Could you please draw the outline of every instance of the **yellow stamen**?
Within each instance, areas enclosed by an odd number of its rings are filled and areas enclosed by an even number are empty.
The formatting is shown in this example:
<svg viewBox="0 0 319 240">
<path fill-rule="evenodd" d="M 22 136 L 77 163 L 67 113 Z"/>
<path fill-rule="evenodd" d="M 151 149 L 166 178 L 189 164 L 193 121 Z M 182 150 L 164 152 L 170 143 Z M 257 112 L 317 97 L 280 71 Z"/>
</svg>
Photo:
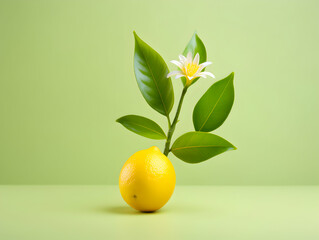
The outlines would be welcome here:
<svg viewBox="0 0 319 240">
<path fill-rule="evenodd" d="M 185 70 L 185 74 L 190 77 L 191 77 L 196 73 L 199 68 L 199 65 L 192 63 L 188 63 Z"/>
</svg>

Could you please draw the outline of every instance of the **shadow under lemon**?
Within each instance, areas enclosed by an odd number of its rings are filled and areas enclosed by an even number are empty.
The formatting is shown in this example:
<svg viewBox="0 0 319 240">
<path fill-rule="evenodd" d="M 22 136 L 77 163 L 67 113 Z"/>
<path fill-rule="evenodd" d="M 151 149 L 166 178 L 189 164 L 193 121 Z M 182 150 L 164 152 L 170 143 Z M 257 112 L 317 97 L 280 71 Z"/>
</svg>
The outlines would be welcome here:
<svg viewBox="0 0 319 240">
<path fill-rule="evenodd" d="M 97 208 L 97 212 L 113 214 L 126 215 L 138 215 L 155 214 L 159 214 L 163 212 L 165 212 L 165 210 L 160 210 L 149 212 L 142 212 L 134 209 L 128 206 L 110 206 L 108 207 L 103 207 Z"/>
</svg>

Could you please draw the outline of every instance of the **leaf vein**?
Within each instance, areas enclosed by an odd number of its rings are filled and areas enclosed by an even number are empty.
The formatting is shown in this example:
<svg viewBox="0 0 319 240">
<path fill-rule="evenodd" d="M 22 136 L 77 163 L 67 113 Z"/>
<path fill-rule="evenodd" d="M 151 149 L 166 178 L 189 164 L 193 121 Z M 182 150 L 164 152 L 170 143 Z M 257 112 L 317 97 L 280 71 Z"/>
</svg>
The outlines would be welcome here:
<svg viewBox="0 0 319 240">
<path fill-rule="evenodd" d="M 159 134 L 160 135 L 165 137 L 166 139 L 166 135 L 163 135 L 162 133 L 155 130 L 147 127 L 143 125 L 139 125 L 139 124 L 134 123 L 132 124 L 146 129 L 147 129 L 151 131 Z"/>
<path fill-rule="evenodd" d="M 200 131 L 204 126 L 208 120 L 215 109 L 220 100 L 223 95 L 225 91 L 228 86 L 228 85 L 230 82 L 230 80 L 229 80 L 222 92 L 220 96 L 215 104 L 213 108 L 209 114 L 199 130 Z"/>
<path fill-rule="evenodd" d="M 159 88 L 155 79 L 155 77 L 152 70 L 149 65 L 146 57 L 144 54 L 143 50 L 140 48 L 142 54 L 144 58 L 148 68 L 152 76 L 152 79 L 155 84 L 157 90 L 161 100 L 162 104 L 164 108 L 164 110 L 166 114 L 166 116 L 168 116 L 168 112 L 166 108 L 166 104 L 165 106 L 160 90 L 159 92 Z"/>
<path fill-rule="evenodd" d="M 213 145 L 207 145 L 203 146 L 188 146 L 176 148 L 172 148 L 172 150 L 180 150 L 184 149 L 197 148 L 212 147 L 226 147 L 228 146 Z"/>
</svg>

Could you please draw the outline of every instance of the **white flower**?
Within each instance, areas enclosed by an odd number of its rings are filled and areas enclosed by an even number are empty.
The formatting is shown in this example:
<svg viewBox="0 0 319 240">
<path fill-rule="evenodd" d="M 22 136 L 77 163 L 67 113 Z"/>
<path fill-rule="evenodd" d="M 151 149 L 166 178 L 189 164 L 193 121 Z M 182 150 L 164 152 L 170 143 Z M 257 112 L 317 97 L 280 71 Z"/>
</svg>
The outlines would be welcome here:
<svg viewBox="0 0 319 240">
<path fill-rule="evenodd" d="M 195 56 L 193 60 L 191 52 L 189 52 L 186 57 L 182 55 L 179 55 L 179 57 L 180 61 L 172 60 L 171 62 L 180 68 L 180 71 L 173 71 L 168 74 L 167 77 L 168 78 L 174 75 L 176 79 L 182 77 L 186 77 L 187 81 L 187 85 L 189 85 L 192 81 L 194 79 L 198 77 L 202 77 L 206 78 L 208 76 L 215 78 L 215 77 L 212 73 L 208 72 L 201 72 L 205 67 L 213 63 L 209 62 L 205 62 L 199 65 L 199 61 L 200 57 L 198 53 Z"/>
</svg>

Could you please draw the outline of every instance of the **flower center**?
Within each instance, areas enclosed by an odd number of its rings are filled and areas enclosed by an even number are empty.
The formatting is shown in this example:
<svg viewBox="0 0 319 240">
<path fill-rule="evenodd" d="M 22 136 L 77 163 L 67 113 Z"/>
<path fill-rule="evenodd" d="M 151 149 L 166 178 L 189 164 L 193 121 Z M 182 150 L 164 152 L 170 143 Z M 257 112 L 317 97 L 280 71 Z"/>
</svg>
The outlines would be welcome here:
<svg viewBox="0 0 319 240">
<path fill-rule="evenodd" d="M 186 70 L 186 75 L 190 77 L 191 77 L 196 73 L 199 68 L 199 65 L 192 63 L 188 63 L 185 70 Z"/>
</svg>

